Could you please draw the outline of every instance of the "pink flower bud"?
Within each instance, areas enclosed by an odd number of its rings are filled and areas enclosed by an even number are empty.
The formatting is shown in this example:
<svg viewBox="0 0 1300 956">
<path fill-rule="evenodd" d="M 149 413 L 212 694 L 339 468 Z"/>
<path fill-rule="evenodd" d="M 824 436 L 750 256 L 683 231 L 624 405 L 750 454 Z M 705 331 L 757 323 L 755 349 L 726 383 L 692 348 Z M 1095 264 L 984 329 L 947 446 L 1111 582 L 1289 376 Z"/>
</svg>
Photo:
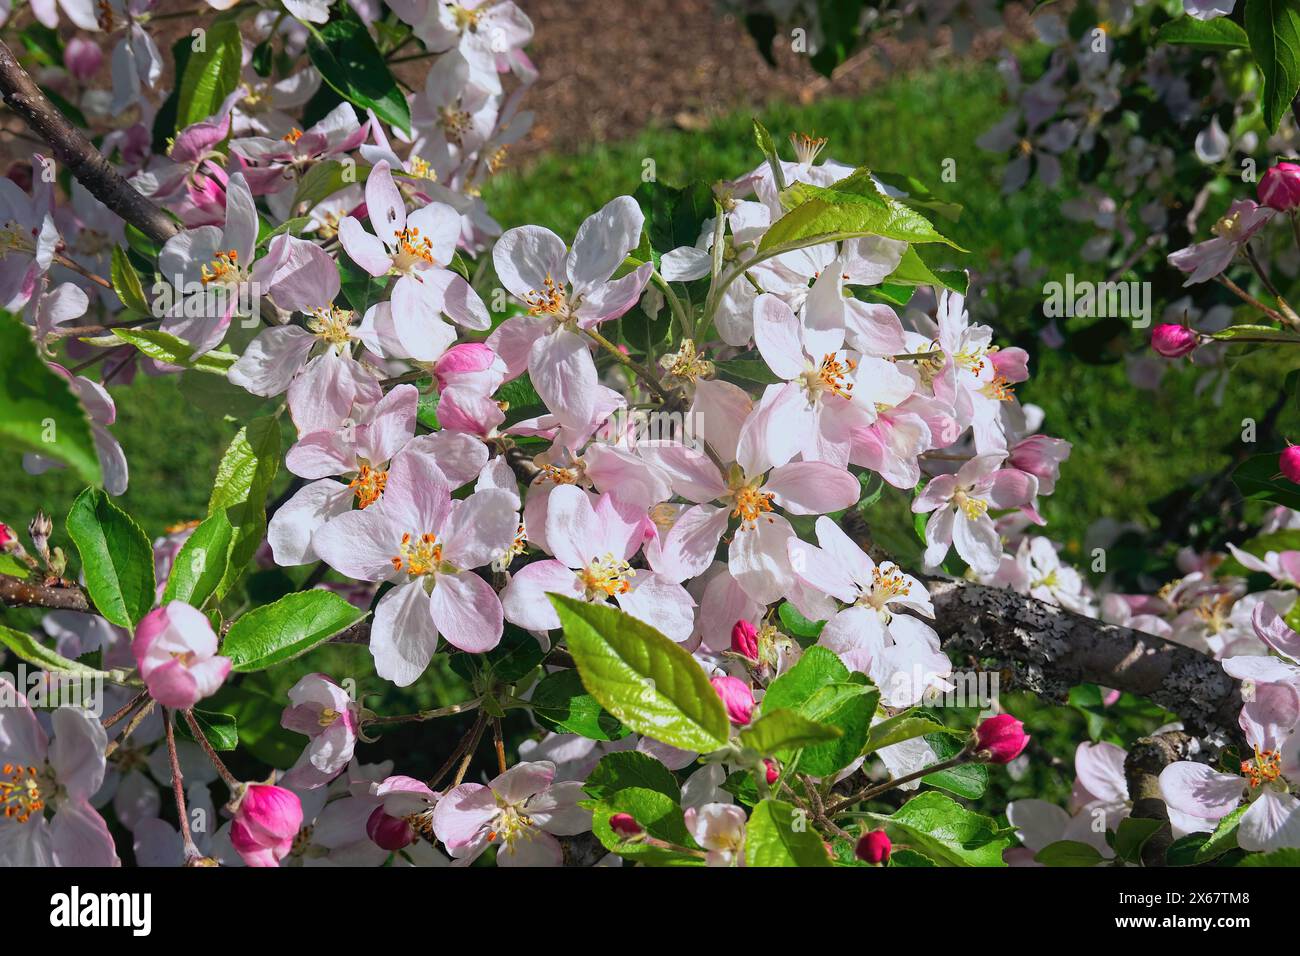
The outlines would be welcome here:
<svg viewBox="0 0 1300 956">
<path fill-rule="evenodd" d="M 1197 334 L 1187 327 L 1171 323 L 1165 323 L 1156 326 L 1153 331 L 1151 340 L 1153 349 L 1159 354 L 1167 358 L 1179 358 L 1189 354 L 1196 349 L 1198 342 Z"/>
<path fill-rule="evenodd" d="M 290 851 L 303 822 L 302 806 L 296 794 L 284 788 L 271 785 L 254 784 L 247 787 L 239 804 L 230 832 L 231 843 L 248 866 L 275 867 Z"/>
<path fill-rule="evenodd" d="M 855 847 L 855 855 L 861 861 L 873 864 L 880 864 L 885 862 L 889 859 L 892 848 L 892 842 L 884 831 L 878 830 L 867 833 L 860 838 Z"/>
<path fill-rule="evenodd" d="M 15 538 L 10 528 L 5 523 L 0 523 L 0 550 L 5 550 Z"/>
<path fill-rule="evenodd" d="M 711 684 L 722 699 L 731 722 L 741 726 L 749 724 L 752 719 L 755 703 L 752 692 L 745 682 L 729 675 L 711 678 Z"/>
<path fill-rule="evenodd" d="M 642 828 L 629 813 L 617 813 L 610 816 L 609 823 L 612 830 L 624 838 L 633 837 L 643 832 Z"/>
<path fill-rule="evenodd" d="M 758 632 L 754 625 L 747 620 L 737 620 L 732 629 L 731 636 L 731 650 L 736 653 L 751 661 L 758 661 Z"/>
<path fill-rule="evenodd" d="M 1300 165 L 1288 162 L 1280 162 L 1264 173 L 1258 184 L 1257 192 L 1260 203 L 1279 211 L 1289 211 L 1300 205 Z"/>
<path fill-rule="evenodd" d="M 976 729 L 976 751 L 981 757 L 989 762 L 1003 764 L 1009 763 L 1023 752 L 1030 738 L 1024 731 L 1023 723 L 1009 714 L 999 714 L 983 721 Z"/>
<path fill-rule="evenodd" d="M 780 776 L 779 765 L 772 758 L 765 758 L 764 762 L 765 768 L 765 778 L 768 785 L 774 785 L 778 780 Z"/>
<path fill-rule="evenodd" d="M 1279 464 L 1282 475 L 1292 482 L 1300 485 L 1300 446 L 1293 446 L 1285 448 L 1279 457 Z"/>
<path fill-rule="evenodd" d="M 403 819 L 389 815 L 381 805 L 373 811 L 367 821 L 366 832 L 370 839 L 381 848 L 390 851 L 396 851 L 402 849 L 415 841 L 416 835 L 412 827 Z"/>
<path fill-rule="evenodd" d="M 98 44 L 88 39 L 77 37 L 68 41 L 64 54 L 64 65 L 79 82 L 86 83 L 99 71 L 104 59 L 103 53 Z"/>
</svg>

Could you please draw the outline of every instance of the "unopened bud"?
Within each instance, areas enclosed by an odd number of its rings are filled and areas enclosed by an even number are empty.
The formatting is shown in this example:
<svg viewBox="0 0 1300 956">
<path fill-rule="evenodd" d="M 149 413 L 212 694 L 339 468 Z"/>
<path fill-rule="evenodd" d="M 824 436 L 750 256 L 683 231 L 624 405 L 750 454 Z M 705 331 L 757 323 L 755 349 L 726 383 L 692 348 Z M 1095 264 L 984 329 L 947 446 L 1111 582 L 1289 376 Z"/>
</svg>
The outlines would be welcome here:
<svg viewBox="0 0 1300 956">
<path fill-rule="evenodd" d="M 636 836 L 643 832 L 642 828 L 629 813 L 614 813 L 609 820 L 610 828 L 621 837 L 628 838 Z"/>
<path fill-rule="evenodd" d="M 1151 340 L 1153 349 L 1159 354 L 1167 358 L 1179 358 L 1187 355 L 1195 350 L 1199 342 L 1197 334 L 1185 326 L 1172 323 L 1165 323 L 1156 326 L 1153 331 Z"/>
<path fill-rule="evenodd" d="M 1006 764 L 1018 757 L 1024 750 L 1030 738 L 1024 731 L 1024 724 L 1010 714 L 1000 714 L 982 721 L 975 731 L 975 750 L 980 759 L 993 763 Z"/>
<path fill-rule="evenodd" d="M 750 661 L 757 661 L 759 656 L 758 649 L 759 643 L 757 630 L 753 624 L 747 620 L 741 619 L 736 622 L 731 631 L 731 650 Z"/>
<path fill-rule="evenodd" d="M 722 699 L 731 722 L 738 725 L 747 725 L 752 720 L 755 704 L 752 692 L 745 682 L 729 675 L 711 678 L 711 684 Z"/>
<path fill-rule="evenodd" d="M 883 829 L 867 833 L 860 838 L 855 847 L 855 856 L 861 861 L 873 864 L 880 864 L 888 861 L 892 848 L 892 842 Z"/>
<path fill-rule="evenodd" d="M 1257 188 L 1258 197 L 1261 204 L 1280 211 L 1289 211 L 1300 205 L 1300 165 L 1289 162 L 1279 162 L 1263 174 Z"/>
</svg>

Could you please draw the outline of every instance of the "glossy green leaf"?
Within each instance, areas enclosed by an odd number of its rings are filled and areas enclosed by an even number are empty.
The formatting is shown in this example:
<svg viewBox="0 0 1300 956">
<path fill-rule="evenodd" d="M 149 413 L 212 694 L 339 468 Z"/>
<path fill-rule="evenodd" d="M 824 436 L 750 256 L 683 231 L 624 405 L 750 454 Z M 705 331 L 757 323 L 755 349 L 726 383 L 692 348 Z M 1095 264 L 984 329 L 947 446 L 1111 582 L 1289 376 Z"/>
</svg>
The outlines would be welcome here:
<svg viewBox="0 0 1300 956">
<path fill-rule="evenodd" d="M 257 671 L 300 656 L 361 619 L 366 614 L 335 593 L 320 588 L 287 595 L 274 603 L 253 609 L 235 620 L 221 645 L 221 654 L 231 659 L 233 670 L 240 672 Z"/>
<path fill-rule="evenodd" d="M 223 509 L 208 516 L 188 537 L 174 559 L 164 590 L 162 604 L 177 599 L 200 608 L 216 590 L 228 568 L 230 548 L 234 538 L 234 531 Z"/>
<path fill-rule="evenodd" d="M 768 799 L 761 802 L 755 807 L 746 828 L 745 861 L 748 867 L 826 867 L 832 864 L 822 839 L 805 812 L 779 800 Z"/>
<path fill-rule="evenodd" d="M 131 517 L 114 504 L 105 493 L 96 489 L 86 489 L 74 501 L 66 520 L 66 529 L 80 554 L 87 592 L 99 612 L 112 623 L 125 628 L 132 628 L 153 606 L 155 591 L 153 551 L 149 539 Z"/>
<path fill-rule="evenodd" d="M 87 415 L 67 379 L 50 369 L 38 354 L 30 329 L 16 315 L 0 314 L 0 367 L 5 371 L 0 377 L 0 446 L 18 453 L 33 453 L 68 464 L 85 483 L 98 485 L 103 479 Z"/>
<path fill-rule="evenodd" d="M 705 672 L 688 652 L 647 624 L 611 606 L 551 594 L 550 598 L 560 618 L 566 644 L 577 664 L 583 684 L 603 707 L 633 730 L 682 749 L 709 753 L 727 744 L 730 725 L 720 697 L 712 687 Z"/>
</svg>

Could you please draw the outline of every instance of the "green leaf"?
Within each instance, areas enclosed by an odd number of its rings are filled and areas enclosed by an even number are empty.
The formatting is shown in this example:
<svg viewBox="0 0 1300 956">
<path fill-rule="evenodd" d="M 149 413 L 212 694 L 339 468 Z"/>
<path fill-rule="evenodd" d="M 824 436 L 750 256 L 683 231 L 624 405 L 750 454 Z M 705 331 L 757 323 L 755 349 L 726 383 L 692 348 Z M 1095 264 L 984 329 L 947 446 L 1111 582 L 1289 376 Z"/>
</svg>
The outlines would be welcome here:
<svg viewBox="0 0 1300 956">
<path fill-rule="evenodd" d="M 117 328 L 112 331 L 114 336 L 134 346 L 147 356 L 165 364 L 202 371 L 224 376 L 230 367 L 237 361 L 237 357 L 231 353 L 223 351 L 209 351 L 196 359 L 192 359 L 192 347 L 186 342 L 168 333 L 153 329 Z"/>
<path fill-rule="evenodd" d="M 805 200 L 774 223 L 759 243 L 760 252 L 795 243 L 805 243 L 818 237 L 879 235 L 887 238 L 915 243 L 943 242 L 960 251 L 966 251 L 936 231 L 928 219 L 913 209 L 881 193 L 866 169 L 859 169 L 849 177 L 829 187 L 818 187 L 800 183 L 791 189 Z"/>
<path fill-rule="evenodd" d="M 879 692 L 873 685 L 851 681 L 829 683 L 817 690 L 798 708 L 801 715 L 814 721 L 839 728 L 843 734 L 837 739 L 805 748 L 799 762 L 800 771 L 816 777 L 829 776 L 845 768 L 860 756 L 869 736 L 871 721 L 879 701 Z"/>
<path fill-rule="evenodd" d="M 884 824 L 894 842 L 904 842 L 938 862 L 966 866 L 1003 866 L 1002 853 L 1012 842 L 1012 830 L 1000 828 L 993 819 L 963 808 L 950 797 L 936 791 L 927 791 L 911 799 L 891 816 L 872 814 L 868 816 Z"/>
<path fill-rule="evenodd" d="M 662 793 L 677 803 L 680 799 L 681 788 L 675 777 L 662 762 L 648 755 L 634 751 L 626 751 L 607 754 L 601 759 L 583 784 L 583 790 L 596 799 L 610 801 L 618 791 L 638 787 Z"/>
<path fill-rule="evenodd" d="M 795 638 L 814 639 L 818 638 L 825 625 L 826 621 L 810 621 L 789 602 L 785 601 L 780 606 L 778 612 L 782 625 Z"/>
<path fill-rule="evenodd" d="M 239 741 L 237 721 L 235 717 L 224 713 L 202 710 L 195 708 L 191 712 L 204 736 L 216 751 L 233 751 L 238 747 Z M 189 740 L 196 740 L 186 721 L 178 717 L 175 725 L 178 735 Z"/>
<path fill-rule="evenodd" d="M 553 594 L 549 596 L 559 616 L 567 645 L 576 662 L 584 686 L 603 707 L 629 727 L 652 738 L 686 750 L 710 752 L 725 746 L 729 738 L 729 722 L 722 702 L 702 668 L 689 653 L 649 625 L 613 607 Z"/>
<path fill-rule="evenodd" d="M 775 679 L 767 689 L 762 704 L 764 713 L 780 708 L 798 709 L 819 689 L 831 683 L 847 681 L 851 672 L 834 653 L 823 647 L 815 646 L 806 650 L 795 665 L 788 671 Z"/>
<path fill-rule="evenodd" d="M 593 812 L 592 831 L 605 847 L 623 856 L 648 865 L 702 865 L 704 861 L 698 857 L 649 845 L 643 842 L 627 841 L 610 827 L 609 820 L 615 813 L 627 813 L 653 838 L 692 849 L 697 846 L 686 829 L 682 811 L 677 799 L 658 790 L 635 786 L 620 790 L 607 800 L 595 801 L 591 808 Z"/>
<path fill-rule="evenodd" d="M 4 314 L 0 316 L 0 366 L 5 372 L 0 378 L 0 446 L 22 453 L 31 453 L 58 460 L 71 467 L 83 482 L 98 485 L 103 479 L 87 416 L 67 379 L 50 369 L 40 357 L 28 328 L 16 315 Z"/>
<path fill-rule="evenodd" d="M 305 205 L 305 209 L 309 211 L 321 202 L 355 182 L 364 182 L 369 172 L 370 167 L 359 164 L 345 164 L 337 160 L 331 159 L 316 163 L 303 175 L 299 182 L 290 208 L 296 210 Z"/>
<path fill-rule="evenodd" d="M 216 590 L 228 568 L 230 547 L 234 537 L 234 531 L 223 509 L 208 516 L 187 538 L 173 562 L 164 590 L 161 603 L 179 600 L 200 608 Z"/>
<path fill-rule="evenodd" d="M 885 283 L 891 285 L 914 286 L 936 286 L 950 289 L 964 295 L 968 287 L 966 273 L 943 270 L 933 270 L 913 246 L 909 246 L 894 271 L 886 278 Z"/>
<path fill-rule="evenodd" d="M 1251 342 L 1268 342 L 1288 344 L 1300 343 L 1300 336 L 1289 330 L 1279 329 L 1271 326 L 1254 324 L 1242 324 L 1229 327 L 1209 334 L 1209 337 L 1219 341 L 1245 340 Z"/>
<path fill-rule="evenodd" d="M 628 735 L 629 731 L 592 696 L 583 687 L 582 679 L 577 671 L 570 669 L 550 674 L 539 683 L 531 698 L 535 716 L 547 727 L 559 733 L 573 733 L 595 740 L 618 740 Z"/>
<path fill-rule="evenodd" d="M 177 112 L 175 129 L 179 130 L 213 116 L 219 109 L 223 101 L 235 88 L 239 80 L 242 56 L 242 42 L 237 23 L 230 21 L 213 23 L 206 31 L 205 48 L 202 52 L 191 50 L 179 83 Z"/>
<path fill-rule="evenodd" d="M 361 619 L 366 614 L 335 593 L 320 588 L 290 594 L 271 604 L 253 609 L 235 620 L 221 645 L 221 654 L 231 659 L 233 670 L 239 672 L 257 671 L 300 656 Z"/>
<path fill-rule="evenodd" d="M 1146 842 L 1162 827 L 1162 822 L 1154 819 L 1133 817 L 1127 817 L 1118 824 L 1115 834 L 1114 850 L 1119 859 L 1128 862 L 1138 863 L 1141 859 L 1141 851 Z"/>
<path fill-rule="evenodd" d="M 234 531 L 228 567 L 215 593 L 219 598 L 224 596 L 242 573 L 264 538 L 266 529 L 265 500 L 278 468 L 280 453 L 280 432 L 278 420 L 273 416 L 265 416 L 253 420 L 235 436 L 220 462 L 208 509 L 208 515 L 224 509 Z"/>
<path fill-rule="evenodd" d="M 769 132 L 756 117 L 753 121 L 753 129 L 755 137 L 755 142 L 769 164 L 778 193 L 783 192 L 786 188 L 783 167 L 774 142 Z"/>
<path fill-rule="evenodd" d="M 1236 809 L 1221 819 L 1216 828 L 1206 841 L 1195 853 L 1194 860 L 1197 864 L 1207 863 L 1238 847 L 1237 834 L 1241 818 L 1249 807 L 1248 803 Z"/>
<path fill-rule="evenodd" d="M 1104 857 L 1091 845 L 1077 841 L 1063 840 L 1047 845 L 1034 856 L 1035 861 L 1049 867 L 1092 867 L 1104 861 Z"/>
<path fill-rule="evenodd" d="M 308 52 L 312 62 L 328 85 L 350 102 L 364 110 L 372 108 L 380 119 L 406 132 L 410 133 L 410 113 L 406 99 L 364 24 L 349 4 L 345 0 L 335 5 L 333 18 L 308 37 Z"/>
<path fill-rule="evenodd" d="M 815 776 L 829 776 L 857 759 L 868 739 L 871 721 L 879 699 L 879 692 L 860 675 L 853 675 L 834 653 L 822 647 L 814 646 L 807 649 L 793 668 L 772 682 L 763 698 L 762 711 L 765 715 L 783 708 L 795 710 L 803 717 L 839 728 L 843 732 L 840 738 L 803 749 L 799 769 Z"/>
<path fill-rule="evenodd" d="M 874 724 L 871 728 L 863 754 L 868 755 L 886 747 L 932 733 L 948 732 L 948 728 L 930 718 L 916 715 L 915 711 L 906 711 Z"/>
<path fill-rule="evenodd" d="M 19 658 L 46 671 L 66 673 L 85 676 L 108 676 L 105 672 L 78 662 L 63 657 L 45 646 L 28 634 L 0 625 L 0 642 Z"/>
<path fill-rule="evenodd" d="M 840 728 L 812 720 L 795 711 L 783 708 L 767 712 L 738 735 L 741 743 L 764 755 L 773 755 L 779 751 L 799 749 L 838 739 L 844 734 Z"/>
<path fill-rule="evenodd" d="M 134 520 L 112 502 L 104 492 L 88 488 L 78 496 L 67 515 L 66 528 L 80 555 L 87 590 L 98 611 L 113 624 L 130 629 L 153 607 L 155 589 L 153 553 L 150 541 Z"/>
<path fill-rule="evenodd" d="M 905 195 L 897 198 L 903 203 L 919 210 L 933 212 L 951 221 L 956 221 L 964 209 L 960 204 L 939 200 L 922 181 L 912 175 L 876 170 L 872 173 L 876 180 L 888 187 Z"/>
<path fill-rule="evenodd" d="M 111 269 L 110 274 L 113 287 L 123 305 L 130 311 L 143 315 L 153 315 L 151 308 L 145 297 L 142 283 L 139 275 L 129 261 L 126 250 L 119 246 L 114 246 L 112 252 Z"/>
<path fill-rule="evenodd" d="M 988 766 L 981 763 L 967 763 L 931 774 L 923 778 L 923 782 L 968 799 L 980 799 L 988 787 Z M 954 756 L 965 746 L 966 738 L 949 732 L 926 734 L 925 739 L 941 762 Z"/>
<path fill-rule="evenodd" d="M 1244 17 L 1244 25 L 1252 53 L 1263 77 L 1263 86 L 1260 97 L 1264 121 L 1269 133 L 1276 132 L 1300 86 L 1300 7 L 1292 0 L 1247 0 Z"/>
<path fill-rule="evenodd" d="M 769 799 L 761 802 L 755 807 L 746 828 L 745 861 L 748 867 L 825 867 L 833 865 L 821 837 L 808 820 L 806 813 L 785 802 Z"/>
<path fill-rule="evenodd" d="M 1233 470 L 1231 478 L 1233 482 L 1246 499 L 1269 501 L 1289 508 L 1300 509 L 1300 488 L 1280 476 L 1279 454 L 1274 453 L 1250 456 Z"/>
<path fill-rule="evenodd" d="M 1238 25 L 1225 17 L 1202 21 L 1187 15 L 1162 24 L 1156 35 L 1157 42 L 1189 46 L 1205 49 L 1225 49 L 1248 48 L 1249 39 L 1245 31 Z"/>
<path fill-rule="evenodd" d="M 655 253 L 662 254 L 682 246 L 694 246 L 699 238 L 704 222 L 715 215 L 713 194 L 708 185 L 698 182 L 679 188 L 657 181 L 649 181 L 639 185 L 633 195 L 643 212 L 645 219 L 645 232 Z"/>
</svg>

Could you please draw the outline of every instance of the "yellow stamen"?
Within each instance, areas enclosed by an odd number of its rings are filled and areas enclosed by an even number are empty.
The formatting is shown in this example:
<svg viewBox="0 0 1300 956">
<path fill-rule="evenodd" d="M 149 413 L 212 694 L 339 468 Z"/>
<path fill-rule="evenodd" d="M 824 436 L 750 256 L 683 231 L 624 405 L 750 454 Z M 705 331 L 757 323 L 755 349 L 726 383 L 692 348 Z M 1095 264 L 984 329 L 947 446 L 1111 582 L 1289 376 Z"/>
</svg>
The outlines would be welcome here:
<svg viewBox="0 0 1300 956">
<path fill-rule="evenodd" d="M 629 563 L 625 560 L 615 558 L 611 552 L 602 557 L 594 559 L 577 575 L 583 584 L 588 599 L 627 593 L 630 589 L 630 580 L 635 574 Z"/>
<path fill-rule="evenodd" d="M 362 462 L 357 476 L 347 485 L 355 494 L 360 508 L 364 509 L 380 499 L 385 489 L 388 474 L 387 470 L 374 469 L 370 464 Z"/>
<path fill-rule="evenodd" d="M 442 563 L 442 545 L 438 543 L 434 534 L 426 533 L 415 539 L 409 532 L 403 535 L 399 551 L 391 560 L 396 571 L 405 571 L 409 576 L 416 577 L 436 573 Z"/>
<path fill-rule="evenodd" d="M 0 770 L 0 805 L 6 818 L 15 819 L 19 823 L 26 823 L 32 815 L 41 813 L 45 806 L 45 800 L 41 789 L 36 767 L 6 763 Z"/>
</svg>

